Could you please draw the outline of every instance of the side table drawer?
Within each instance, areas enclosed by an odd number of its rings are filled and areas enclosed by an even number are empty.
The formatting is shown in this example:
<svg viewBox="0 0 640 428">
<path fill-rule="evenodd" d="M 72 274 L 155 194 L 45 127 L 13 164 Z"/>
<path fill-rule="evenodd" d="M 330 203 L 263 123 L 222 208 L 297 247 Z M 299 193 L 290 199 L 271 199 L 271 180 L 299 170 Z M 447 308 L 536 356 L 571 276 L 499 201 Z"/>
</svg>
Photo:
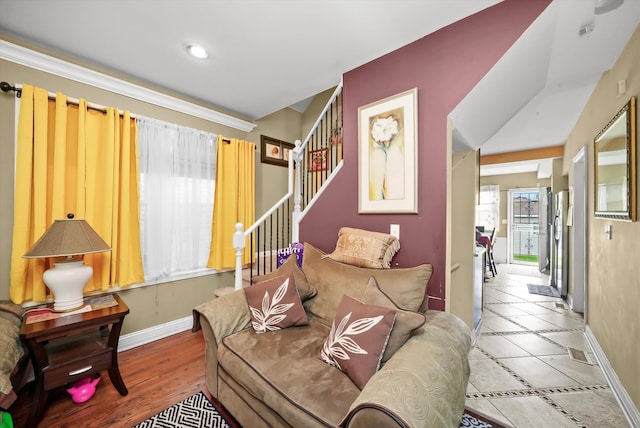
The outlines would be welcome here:
<svg viewBox="0 0 640 428">
<path fill-rule="evenodd" d="M 43 371 L 44 381 L 44 390 L 50 390 L 57 387 L 62 386 L 97 372 L 111 368 L 112 357 L 112 353 L 111 349 L 106 349 L 98 353 L 94 354 L 82 359 L 78 359 L 70 362 L 48 367 Z"/>
</svg>

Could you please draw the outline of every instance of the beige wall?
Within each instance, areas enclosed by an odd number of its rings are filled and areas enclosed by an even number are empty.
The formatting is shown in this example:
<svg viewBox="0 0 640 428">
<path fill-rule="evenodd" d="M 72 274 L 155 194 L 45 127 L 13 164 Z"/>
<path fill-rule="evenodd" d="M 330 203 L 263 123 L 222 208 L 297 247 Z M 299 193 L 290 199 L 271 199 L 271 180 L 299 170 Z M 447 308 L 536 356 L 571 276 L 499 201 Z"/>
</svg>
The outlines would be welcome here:
<svg viewBox="0 0 640 428">
<path fill-rule="evenodd" d="M 61 92 L 72 98 L 83 98 L 93 103 L 125 109 L 137 114 L 216 133 L 229 137 L 240 138 L 256 142 L 259 147 L 261 133 L 280 139 L 292 141 L 300 137 L 301 114 L 289 109 L 285 109 L 255 122 L 258 126 L 249 134 L 241 131 L 93 87 L 0 59 L 0 76 L 2 80 L 14 83 L 25 83 L 44 88 L 52 92 Z M 129 333 L 189 316 L 194 306 L 212 298 L 215 288 L 233 285 L 233 275 L 229 271 L 205 276 L 156 285 L 125 290 L 119 293 L 130 307 L 130 312 L 125 321 L 122 333 Z M 15 94 L 0 93 L 0 184 L 0 278 L 0 299 L 9 299 L 9 280 L 13 219 L 14 154 L 15 136 Z M 282 188 L 281 172 L 287 170 L 279 167 L 263 168 L 260 162 L 260 152 L 256 152 L 256 181 L 258 198 L 256 208 L 258 217 L 272 199 L 279 199 L 271 189 Z"/>
<path fill-rule="evenodd" d="M 247 135 L 247 139 L 256 142 L 258 149 L 256 153 L 256 214 L 258 218 L 284 196 L 287 188 L 287 168 L 260 162 L 261 152 L 260 136 L 264 135 L 294 144 L 296 140 L 304 140 L 336 88 L 333 88 L 316 95 L 303 114 L 289 108 L 286 108 L 262 118 L 256 121 L 257 127 Z M 263 179 L 259 177 L 268 177 L 268 179 Z"/>
<path fill-rule="evenodd" d="M 563 172 L 563 165 L 564 157 L 562 158 L 557 158 L 552 161 L 552 174 L 551 181 L 550 185 L 552 189 L 552 193 L 555 194 L 560 191 L 569 189 L 568 181 L 568 177 Z"/>
<path fill-rule="evenodd" d="M 302 115 L 288 107 L 256 121 L 258 126 L 247 136 L 247 140 L 255 142 L 257 146 L 256 157 L 256 219 L 260 217 L 278 201 L 283 197 L 287 190 L 287 176 L 288 168 L 281 166 L 261 162 L 261 135 L 263 135 L 291 143 L 300 138 Z"/>
<path fill-rule="evenodd" d="M 587 324 L 592 331 L 620 380 L 636 406 L 640 408 L 640 321 L 639 308 L 640 303 L 640 264 L 637 259 L 640 252 L 640 223 L 594 218 L 594 143 L 594 138 L 632 96 L 640 97 L 640 25 L 632 35 L 627 45 L 611 70 L 603 74 L 569 136 L 565 148 L 563 168 L 572 184 L 571 169 L 572 159 L 584 144 L 588 147 L 588 200 L 587 219 L 588 223 Z M 617 81 L 626 79 L 627 89 L 625 95 L 617 96 Z M 604 232 L 606 224 L 612 226 L 612 240 L 605 239 Z"/>
<path fill-rule="evenodd" d="M 325 107 L 336 88 L 335 87 L 324 91 L 316 95 L 303 114 L 302 125 L 301 140 L 305 139 Z"/>
<path fill-rule="evenodd" d="M 507 224 L 506 224 L 508 213 L 508 190 L 515 189 L 519 189 L 543 187 L 549 187 L 551 182 L 550 178 L 542 179 L 537 179 L 537 172 L 529 172 L 525 173 L 511 174 L 480 177 L 480 186 L 489 185 L 498 185 L 500 188 L 500 226 L 496 235 L 498 237 L 507 237 Z"/>
</svg>

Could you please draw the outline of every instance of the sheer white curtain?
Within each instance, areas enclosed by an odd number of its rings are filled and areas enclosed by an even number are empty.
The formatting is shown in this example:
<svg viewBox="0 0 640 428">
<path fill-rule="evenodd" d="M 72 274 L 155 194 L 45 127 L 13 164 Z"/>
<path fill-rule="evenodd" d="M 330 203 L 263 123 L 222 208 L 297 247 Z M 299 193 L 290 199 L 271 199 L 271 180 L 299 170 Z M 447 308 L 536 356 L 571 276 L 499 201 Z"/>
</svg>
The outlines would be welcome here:
<svg viewBox="0 0 640 428">
<path fill-rule="evenodd" d="M 161 280 L 205 269 L 209 254 L 216 171 L 216 147 L 217 135 L 153 119 L 138 116 L 140 174 L 141 240 L 145 281 Z"/>
<path fill-rule="evenodd" d="M 498 185 L 487 185 L 480 187 L 479 204 L 476 208 L 476 226 L 485 226 L 485 230 L 491 230 L 496 229 L 496 233 L 499 229 L 499 223 L 500 189 Z"/>
</svg>

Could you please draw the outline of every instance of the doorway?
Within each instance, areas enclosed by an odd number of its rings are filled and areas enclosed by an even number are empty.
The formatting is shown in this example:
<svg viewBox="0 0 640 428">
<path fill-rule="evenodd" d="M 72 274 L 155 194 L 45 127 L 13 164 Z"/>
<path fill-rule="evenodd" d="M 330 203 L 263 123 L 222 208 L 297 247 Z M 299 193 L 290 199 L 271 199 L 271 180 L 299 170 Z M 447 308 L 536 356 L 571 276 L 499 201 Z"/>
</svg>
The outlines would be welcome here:
<svg viewBox="0 0 640 428">
<path fill-rule="evenodd" d="M 539 188 L 530 188 L 526 189 L 513 189 L 508 191 L 508 226 L 507 230 L 508 258 L 509 263 L 527 265 L 538 265 L 539 249 L 540 193 Z"/>
</svg>

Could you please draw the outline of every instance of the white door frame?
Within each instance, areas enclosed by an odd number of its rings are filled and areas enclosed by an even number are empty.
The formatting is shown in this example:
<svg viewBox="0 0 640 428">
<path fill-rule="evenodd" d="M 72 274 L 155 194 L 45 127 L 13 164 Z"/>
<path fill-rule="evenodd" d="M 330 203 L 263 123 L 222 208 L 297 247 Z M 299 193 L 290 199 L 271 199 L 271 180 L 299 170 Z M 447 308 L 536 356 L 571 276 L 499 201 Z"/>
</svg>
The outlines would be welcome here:
<svg viewBox="0 0 640 428">
<path fill-rule="evenodd" d="M 513 228 L 514 226 L 512 221 L 513 201 L 513 193 L 528 193 L 537 192 L 540 196 L 540 188 L 536 187 L 531 188 L 526 188 L 508 189 L 507 196 L 507 263 L 513 264 L 532 265 L 534 263 L 530 263 L 518 261 L 514 261 L 513 256 Z"/>
<path fill-rule="evenodd" d="M 572 236 L 571 241 L 573 245 L 572 251 L 570 272 L 571 276 L 572 290 L 570 303 L 573 310 L 584 314 L 585 324 L 587 321 L 587 295 L 588 275 L 587 270 L 588 266 L 588 262 L 587 234 L 588 230 L 587 223 L 588 197 L 587 193 L 588 185 L 587 151 L 587 147 L 583 146 L 574 157 L 572 165 L 573 189 L 572 195 L 570 195 L 569 206 L 573 208 L 569 215 L 574 217 L 567 220 L 571 221 L 572 229 Z"/>
</svg>

